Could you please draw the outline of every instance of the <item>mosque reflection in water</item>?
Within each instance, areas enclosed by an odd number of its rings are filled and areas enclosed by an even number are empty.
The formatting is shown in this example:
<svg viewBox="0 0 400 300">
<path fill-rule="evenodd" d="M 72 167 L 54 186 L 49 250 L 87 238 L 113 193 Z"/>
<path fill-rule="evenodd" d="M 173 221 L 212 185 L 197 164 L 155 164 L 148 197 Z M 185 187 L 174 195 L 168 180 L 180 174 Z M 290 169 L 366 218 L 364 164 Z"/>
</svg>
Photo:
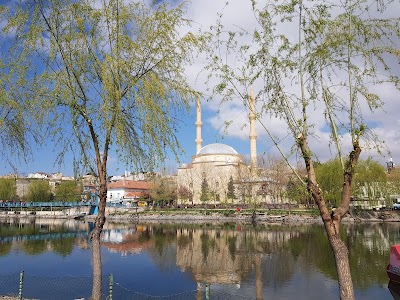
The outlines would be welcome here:
<svg viewBox="0 0 400 300">
<path fill-rule="evenodd" d="M 203 286 L 207 289 L 210 285 L 219 284 L 236 285 L 239 289 L 242 280 L 247 277 L 250 272 L 255 268 L 256 278 L 255 286 L 257 299 L 262 299 L 262 284 L 261 261 L 262 257 L 268 254 L 268 249 L 264 249 L 265 243 L 260 243 L 260 239 L 265 239 L 265 233 L 254 234 L 254 232 L 242 231 L 240 226 L 235 230 L 229 230 L 210 229 L 206 230 L 184 229 L 177 232 L 177 265 L 184 271 L 190 271 L 193 275 L 198 287 L 198 299 L 203 299 Z"/>
<path fill-rule="evenodd" d="M 191 274 L 192 279 L 197 285 L 197 299 L 203 299 L 213 286 L 228 286 L 231 290 L 242 289 L 244 283 L 255 299 L 263 299 L 266 288 L 289 286 L 291 280 L 300 269 L 302 276 L 311 276 L 315 273 L 322 274 L 326 280 L 336 283 L 336 271 L 332 254 L 323 229 L 319 226 L 262 225 L 214 224 L 120 224 L 106 223 L 102 236 L 102 246 L 106 251 L 128 256 L 147 252 L 156 265 L 162 268 L 167 265 L 177 267 L 183 272 Z M 89 235 L 91 224 L 83 222 L 48 220 L 19 220 L 0 220 L 0 256 L 4 256 L 16 249 L 35 254 L 47 251 L 53 251 L 65 257 L 71 253 L 74 246 L 83 249 L 90 249 Z M 363 290 L 372 286 L 387 287 L 387 278 L 385 272 L 388 249 L 399 236 L 399 224 L 371 224 L 356 226 L 345 226 L 343 232 L 350 250 L 350 262 L 353 273 L 354 288 Z M 62 249 L 57 239 L 63 239 Z M 34 245 L 39 242 L 42 246 Z M 374 260 L 374 264 L 367 263 Z"/>
</svg>

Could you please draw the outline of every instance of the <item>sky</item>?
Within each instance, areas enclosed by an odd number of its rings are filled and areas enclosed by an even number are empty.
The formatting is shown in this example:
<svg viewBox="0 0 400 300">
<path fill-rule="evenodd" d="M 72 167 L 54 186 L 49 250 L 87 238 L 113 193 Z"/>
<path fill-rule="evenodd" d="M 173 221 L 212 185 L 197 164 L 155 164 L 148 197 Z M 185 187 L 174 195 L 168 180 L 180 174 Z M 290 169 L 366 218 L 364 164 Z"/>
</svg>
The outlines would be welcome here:
<svg viewBox="0 0 400 300">
<path fill-rule="evenodd" d="M 201 72 L 205 66 L 205 58 L 201 56 L 185 69 L 188 79 L 194 89 L 202 92 L 202 132 L 203 146 L 216 142 L 226 144 L 233 147 L 240 154 L 248 158 L 250 151 L 248 119 L 248 113 L 241 102 L 237 99 L 221 104 L 218 96 L 208 99 L 212 96 L 210 90 L 214 81 L 207 85 L 205 71 Z M 361 160 L 370 157 L 384 164 L 391 156 L 395 164 L 400 162 L 400 113 L 399 92 L 393 87 L 386 85 L 379 88 L 379 92 L 384 102 L 383 109 L 371 114 L 366 109 L 365 119 L 379 137 L 385 142 L 386 148 L 390 152 L 384 151 L 380 154 L 364 145 Z M 240 27 L 251 31 L 258 26 L 251 8 L 251 2 L 244 0 L 231 0 L 227 6 L 225 0 L 193 0 L 188 6 L 187 17 L 194 21 L 191 28 L 182 29 L 182 34 L 189 30 L 208 30 L 215 24 L 219 13 L 223 14 L 223 25 L 233 30 Z M 44 147 L 33 149 L 33 159 L 26 163 L 22 160 L 13 158 L 11 161 L 14 168 L 6 162 L 0 166 L 0 175 L 16 172 L 23 174 L 38 172 L 54 173 L 61 172 L 67 176 L 73 176 L 71 157 L 67 156 L 64 164 L 60 166 L 55 164 L 56 153 L 50 143 Z M 169 157 L 165 163 L 166 169 L 173 172 L 180 164 L 190 162 L 196 148 L 195 106 L 192 102 L 190 113 L 181 116 L 181 126 L 177 136 L 184 151 L 177 162 L 174 157 Z M 335 151 L 330 146 L 329 134 L 321 107 L 316 106 L 308 112 L 313 123 L 314 137 L 310 139 L 310 147 L 322 163 L 335 156 Z M 289 154 L 293 141 L 289 136 L 283 121 L 272 117 L 264 116 L 261 121 L 279 141 L 280 146 L 288 156 L 290 162 L 294 163 L 300 158 L 295 154 Z M 262 125 L 258 121 L 257 126 L 257 151 L 258 155 L 280 156 Z M 121 175 L 128 169 L 111 154 L 109 158 L 108 175 Z M 297 38 L 295 24 L 288 24 L 283 30 L 290 38 Z M 385 15 L 399 17 L 400 5 L 397 1 Z M 348 150 L 350 144 L 347 136 L 343 136 L 344 150 Z M 259 90 L 260 86 L 256 83 L 253 88 L 256 95 Z M 232 121 L 230 126 L 226 130 L 223 124 L 227 121 Z M 257 108 L 262 105 L 261 99 L 257 99 Z M 397 67 L 399 62 L 393 62 Z"/>
</svg>

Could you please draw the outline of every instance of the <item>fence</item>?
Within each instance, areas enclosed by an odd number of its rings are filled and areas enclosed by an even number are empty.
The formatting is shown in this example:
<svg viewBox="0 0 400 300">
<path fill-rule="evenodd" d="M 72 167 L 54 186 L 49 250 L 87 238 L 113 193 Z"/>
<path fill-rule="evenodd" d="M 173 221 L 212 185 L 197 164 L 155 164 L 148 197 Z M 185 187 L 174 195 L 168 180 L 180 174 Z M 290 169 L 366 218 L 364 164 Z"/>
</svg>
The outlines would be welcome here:
<svg viewBox="0 0 400 300">
<path fill-rule="evenodd" d="M 20 300 L 24 299 L 55 300 L 67 300 L 80 299 L 78 300 L 90 299 L 92 290 L 92 277 L 75 277 L 71 276 L 63 277 L 46 277 L 29 275 L 22 272 L 9 275 L 0 275 L 0 299 L 11 299 Z M 109 275 L 102 278 L 102 299 L 107 300 L 191 300 L 227 300 L 231 299 L 244 300 L 251 300 L 256 299 L 243 296 L 230 294 L 212 290 L 211 292 L 207 284 L 204 289 L 199 289 L 166 296 L 153 296 L 133 291 L 115 282 L 113 276 Z"/>
<path fill-rule="evenodd" d="M 97 204 L 96 202 L 90 201 L 83 202 L 81 201 L 70 202 L 62 201 L 38 202 L 13 201 L 9 201 L 3 202 L 4 201 L 0 202 L 0 208 L 53 208 L 57 208 L 80 207 L 89 206 Z"/>
</svg>

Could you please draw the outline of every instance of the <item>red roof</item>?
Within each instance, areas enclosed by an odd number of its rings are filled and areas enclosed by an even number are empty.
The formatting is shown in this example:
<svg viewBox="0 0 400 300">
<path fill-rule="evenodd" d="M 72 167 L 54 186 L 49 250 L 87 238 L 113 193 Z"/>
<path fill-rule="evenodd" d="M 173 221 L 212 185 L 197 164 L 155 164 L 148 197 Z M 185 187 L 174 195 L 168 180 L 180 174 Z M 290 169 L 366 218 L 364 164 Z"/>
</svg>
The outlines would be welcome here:
<svg viewBox="0 0 400 300">
<path fill-rule="evenodd" d="M 108 184 L 108 189 L 121 189 L 119 188 L 126 189 L 133 189 L 144 190 L 148 190 L 151 188 L 151 184 L 150 182 L 142 181 L 124 180 L 120 180 L 122 181 L 112 182 Z"/>
<path fill-rule="evenodd" d="M 123 197 L 128 198 L 126 197 L 131 198 L 138 198 L 145 195 L 143 192 L 129 192 Z"/>
</svg>

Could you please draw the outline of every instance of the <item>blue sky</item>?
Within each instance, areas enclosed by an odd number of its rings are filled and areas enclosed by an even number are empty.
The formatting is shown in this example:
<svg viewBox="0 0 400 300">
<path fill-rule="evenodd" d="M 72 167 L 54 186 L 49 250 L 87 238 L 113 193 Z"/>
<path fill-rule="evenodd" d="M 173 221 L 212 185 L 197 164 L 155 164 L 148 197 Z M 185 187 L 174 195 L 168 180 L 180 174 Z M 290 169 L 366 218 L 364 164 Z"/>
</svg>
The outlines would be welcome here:
<svg viewBox="0 0 400 300">
<path fill-rule="evenodd" d="M 16 166 L 18 174 L 27 174 L 37 172 L 55 173 L 60 172 L 68 176 L 73 176 L 72 158 L 71 155 L 67 155 L 64 164 L 60 166 L 55 164 L 57 152 L 54 149 L 50 140 L 46 146 L 33 148 L 33 159 L 25 163 L 22 159 L 15 158 L 11 160 L 14 166 Z M 167 169 L 176 168 L 180 164 L 190 162 L 192 156 L 195 155 L 196 148 L 195 141 L 196 130 L 195 125 L 196 118 L 195 113 L 195 107 L 192 105 L 188 114 L 182 116 L 182 122 L 177 136 L 184 151 L 179 157 L 180 163 L 178 163 L 172 155 L 165 163 Z M 203 146 L 215 142 L 228 144 L 235 148 L 241 155 L 249 155 L 249 141 L 240 139 L 230 136 L 224 136 L 223 129 L 217 128 L 212 124 L 211 119 L 216 116 L 216 112 L 206 107 L 202 108 L 203 123 L 202 134 L 203 142 Z M 112 153 L 109 158 L 108 166 L 110 175 L 123 175 L 126 168 L 124 164 L 118 161 Z M 0 166 L 0 176 L 14 172 L 12 167 L 7 163 Z"/>
<path fill-rule="evenodd" d="M 244 127 L 248 122 L 247 113 L 240 101 L 236 100 L 220 105 L 220 98 L 206 99 L 210 94 L 203 75 L 199 75 L 200 70 L 204 67 L 204 62 L 200 57 L 195 63 L 187 67 L 186 73 L 193 88 L 204 93 L 202 100 L 202 106 L 203 126 L 202 130 L 203 146 L 215 142 L 225 143 L 231 146 L 244 156 L 249 156 L 248 127 Z M 400 114 L 399 91 L 390 86 L 384 86 L 378 89 L 385 103 L 383 109 L 373 113 L 368 113 L 364 116 L 367 123 L 373 126 L 376 134 L 384 141 L 390 153 L 385 151 L 379 154 L 373 148 L 369 149 L 367 144 L 363 145 L 362 159 L 370 156 L 383 164 L 391 155 L 395 163 L 400 162 Z M 186 30 L 209 30 L 210 26 L 215 24 L 217 14 L 223 11 L 223 21 L 227 28 L 235 29 L 239 26 L 250 31 L 257 27 L 249 0 L 232 1 L 225 7 L 226 0 L 194 0 L 188 6 L 187 17 L 194 21 L 193 27 Z M 32 150 L 34 159 L 26 163 L 15 160 L 11 161 L 17 168 L 18 173 L 47 172 L 61 172 L 66 175 L 73 175 L 71 157 L 67 157 L 65 163 L 60 167 L 54 164 L 56 157 L 52 145 L 49 144 L 45 147 Z M 314 138 L 310 140 L 311 149 L 315 152 L 321 161 L 325 161 L 333 157 L 336 153 L 330 148 L 329 135 L 321 107 L 315 107 L 309 114 L 314 125 Z M 178 139 L 186 152 L 180 156 L 181 163 L 188 163 L 195 152 L 195 114 L 194 103 L 192 103 L 190 113 L 182 116 L 182 125 L 177 135 Z M 288 132 L 283 121 L 272 117 L 263 117 L 262 122 L 267 125 L 273 135 L 280 141 L 280 145 L 289 156 L 290 161 L 295 163 L 298 157 L 290 152 L 292 141 L 288 136 Z M 257 127 L 257 154 L 278 155 L 277 151 L 272 145 L 271 140 L 258 122 Z M 123 174 L 126 168 L 111 154 L 109 160 L 108 174 L 113 175 Z M 388 16 L 397 17 L 400 10 L 400 4 L 394 3 L 387 14 Z M 5 163 L 0 165 L 0 175 L 7 174 L 14 171 L 9 164 Z M 296 38 L 296 32 L 290 24 L 285 28 L 281 28 L 289 37 Z M 165 163 L 167 169 L 175 168 L 178 164 L 172 156 Z M 349 136 L 343 135 L 344 150 L 348 150 L 350 145 Z M 223 123 L 231 120 L 233 121 L 230 127 L 224 133 Z M 255 93 L 259 92 L 260 87 L 256 83 L 254 87 Z M 263 104 L 258 99 L 258 108 Z M 392 62 L 398 66 L 397 60 Z"/>
<path fill-rule="evenodd" d="M 24 173 L 43 172 L 50 173 L 61 172 L 66 175 L 73 176 L 73 170 L 71 161 L 72 157 L 68 155 L 63 165 L 59 166 L 55 164 L 57 152 L 52 150 L 54 149 L 50 141 L 46 146 L 33 148 L 33 159 L 25 163 L 22 159 L 13 158 L 11 161 L 17 168 L 18 173 Z M 203 109 L 204 122 L 203 127 L 203 132 L 202 136 L 204 145 L 217 142 L 231 145 L 240 153 L 245 155 L 249 153 L 249 145 L 248 141 L 241 142 L 234 138 L 227 136 L 223 136 L 221 130 L 216 129 L 209 122 L 210 115 L 215 115 L 214 111 Z M 181 146 L 185 151 L 181 154 L 180 159 L 181 163 L 190 162 L 191 158 L 195 153 L 195 136 L 196 132 L 195 125 L 196 120 L 194 107 L 191 107 L 191 112 L 184 116 L 181 128 L 177 136 L 181 144 Z M 115 157 L 111 154 L 109 161 L 109 173 L 115 175 L 124 173 L 125 167 L 123 163 L 118 162 Z M 13 172 L 13 168 L 9 164 L 5 163 L 0 168 L 0 175 L 4 175 Z M 179 166 L 177 161 L 171 156 L 169 160 L 165 163 L 167 168 Z"/>
</svg>

